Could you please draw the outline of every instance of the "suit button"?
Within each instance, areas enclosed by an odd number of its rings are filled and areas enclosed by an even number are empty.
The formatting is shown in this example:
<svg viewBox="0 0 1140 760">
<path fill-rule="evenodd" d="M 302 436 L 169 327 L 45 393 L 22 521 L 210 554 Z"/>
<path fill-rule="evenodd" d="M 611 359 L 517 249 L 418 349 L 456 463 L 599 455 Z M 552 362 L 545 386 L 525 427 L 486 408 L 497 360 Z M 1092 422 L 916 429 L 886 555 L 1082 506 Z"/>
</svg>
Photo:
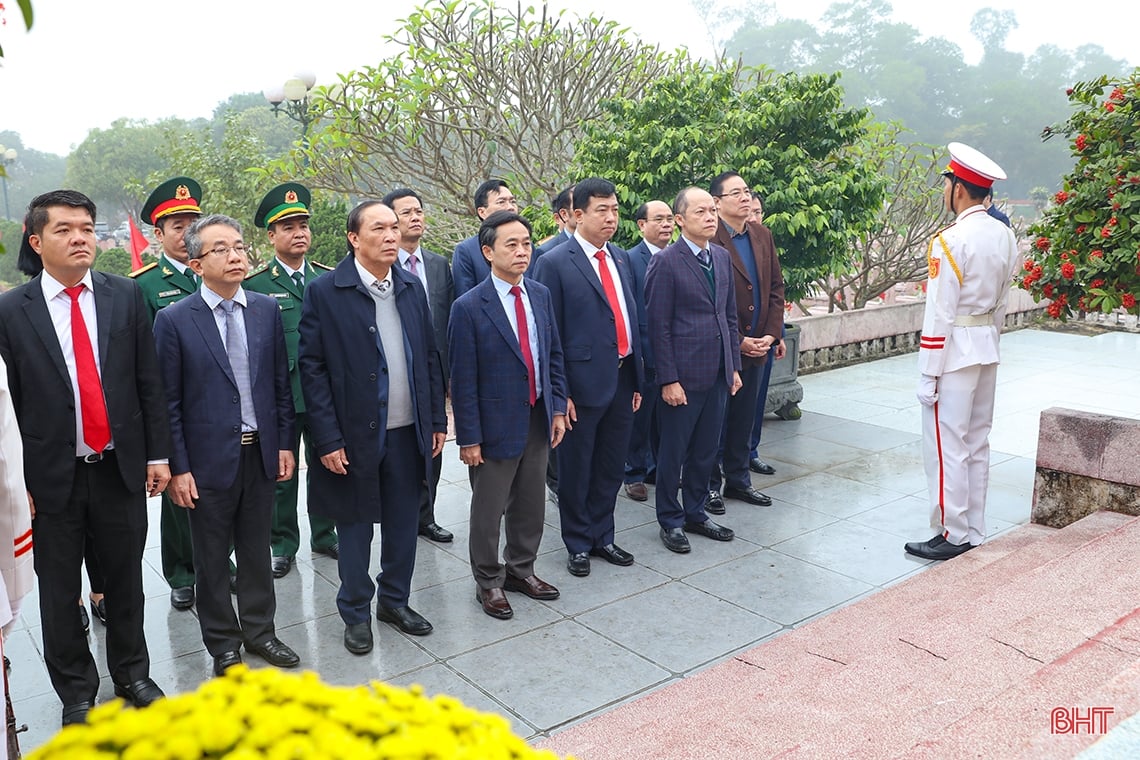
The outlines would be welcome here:
<svg viewBox="0 0 1140 760">
<path fill-rule="evenodd" d="M 377 378 L 377 374 L 375 373 L 370 373 L 369 378 L 370 381 L 375 381 Z"/>
<path fill-rule="evenodd" d="M 373 430 L 377 429 L 377 422 L 373 421 L 369 423 L 369 428 Z"/>
<path fill-rule="evenodd" d="M 233 432 L 235 433 L 239 433 L 240 431 L 240 426 L 234 426 L 233 428 Z"/>
<path fill-rule="evenodd" d="M 68 440 L 70 441 L 66 441 L 66 446 L 71 449 L 75 449 L 75 443 L 76 442 Z"/>
<path fill-rule="evenodd" d="M 753 287 L 750 283 L 747 287 L 748 290 L 753 290 Z"/>
<path fill-rule="evenodd" d="M 369 326 L 369 328 L 368 328 L 370 333 L 374 333 L 377 331 L 376 330 L 375 326 Z"/>
<path fill-rule="evenodd" d="M 748 308 L 749 311 L 753 311 L 754 310 L 754 306 L 750 305 Z"/>
<path fill-rule="evenodd" d="M 240 403 L 240 399 L 239 396 L 234 396 L 232 399 L 232 403 L 236 403 L 234 404 Z"/>
</svg>

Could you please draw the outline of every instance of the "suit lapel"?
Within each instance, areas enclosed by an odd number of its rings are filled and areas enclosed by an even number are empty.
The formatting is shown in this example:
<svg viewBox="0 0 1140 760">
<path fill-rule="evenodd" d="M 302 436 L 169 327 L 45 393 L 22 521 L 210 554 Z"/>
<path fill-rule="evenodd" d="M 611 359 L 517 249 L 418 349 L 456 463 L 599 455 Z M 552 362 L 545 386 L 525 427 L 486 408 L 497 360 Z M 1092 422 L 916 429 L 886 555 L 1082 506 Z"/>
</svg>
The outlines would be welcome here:
<svg viewBox="0 0 1140 760">
<path fill-rule="evenodd" d="M 589 257 L 583 250 L 576 238 L 572 238 L 570 242 L 571 260 L 581 273 L 586 280 L 593 288 L 604 302 L 608 304 L 608 299 L 607 299 L 598 274 L 594 271 L 593 266 L 590 262 Z"/>
<path fill-rule="evenodd" d="M 238 387 L 213 314 L 199 293 L 188 297 L 193 299 L 191 309 L 193 321 L 211 354 L 235 388 Z"/>
<path fill-rule="evenodd" d="M 260 368 L 262 352 L 260 348 L 264 345 L 269 345 L 265 341 L 263 327 L 261 321 L 261 311 L 247 292 L 247 306 L 243 312 L 250 377 L 251 388 L 255 386 Z"/>
<path fill-rule="evenodd" d="M 525 364 L 518 338 L 511 326 L 504 307 L 493 282 L 488 279 L 480 284 L 483 310 L 492 324 L 496 327 L 507 345 L 511 348 L 518 359 Z"/>
<path fill-rule="evenodd" d="M 105 367 L 110 349 L 110 335 L 114 303 L 114 291 L 105 275 L 92 271 L 96 311 L 97 333 L 97 340 L 101 364 Z"/>
<path fill-rule="evenodd" d="M 679 239 L 676 244 L 681 255 L 682 260 L 684 264 L 696 279 L 699 284 L 701 292 L 715 304 L 715 302 L 708 286 L 707 278 L 700 264 L 684 239 Z M 721 279 L 716 277 L 715 264 L 714 267 L 714 283 Z"/>
<path fill-rule="evenodd" d="M 24 307 L 28 319 L 68 388 L 71 388 L 71 380 L 57 335 L 43 293 L 41 282 L 41 275 L 37 275 L 34 279 L 30 281 L 26 291 L 27 300 Z"/>
<path fill-rule="evenodd" d="M 335 268 L 332 273 L 336 287 L 343 288 L 352 288 L 358 292 L 359 297 L 351 299 L 352 309 L 358 312 L 355 318 L 350 317 L 344 321 L 348 324 L 362 324 L 376 326 L 375 303 L 372 296 L 367 287 L 362 281 L 356 266 L 354 256 L 350 254 L 345 256 Z M 383 353 L 378 329 L 373 332 L 375 346 L 378 354 L 383 358 Z"/>
</svg>

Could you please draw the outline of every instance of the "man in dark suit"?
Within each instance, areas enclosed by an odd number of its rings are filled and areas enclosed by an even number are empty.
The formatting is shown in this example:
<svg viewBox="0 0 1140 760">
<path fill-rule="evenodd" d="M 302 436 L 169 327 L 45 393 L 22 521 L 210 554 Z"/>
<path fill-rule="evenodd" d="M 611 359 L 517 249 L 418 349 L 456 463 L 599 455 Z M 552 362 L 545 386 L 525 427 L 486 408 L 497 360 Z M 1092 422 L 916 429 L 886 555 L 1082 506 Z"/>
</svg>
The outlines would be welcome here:
<svg viewBox="0 0 1140 760">
<path fill-rule="evenodd" d="M 247 290 L 271 296 L 279 306 L 285 338 L 296 419 L 292 449 L 295 462 L 299 463 L 301 440 L 305 439 L 306 473 L 311 472 L 312 444 L 311 433 L 307 424 L 297 361 L 300 315 L 306 286 L 318 276 L 332 270 L 327 265 L 307 259 L 313 237 L 309 226 L 311 202 L 311 192 L 300 183 L 288 182 L 272 188 L 261 201 L 254 218 L 255 226 L 264 228 L 275 255 L 264 267 L 248 276 L 242 287 Z M 271 538 L 271 567 L 274 578 L 284 577 L 291 569 L 300 546 L 300 534 L 297 508 L 300 477 L 297 466 L 290 480 L 278 482 L 275 489 Z M 337 559 L 338 550 L 335 526 L 331 521 L 318 515 L 308 514 L 311 551 Z"/>
<path fill-rule="evenodd" d="M 166 392 L 173 439 L 171 497 L 175 504 L 189 510 L 194 556 L 198 616 L 204 644 L 214 659 L 215 676 L 241 661 L 240 646 L 278 667 L 297 666 L 299 656 L 275 636 L 275 597 L 269 557 L 275 482 L 288 481 L 296 467 L 292 449 L 295 415 L 288 368 L 288 357 L 280 313 L 274 298 L 242 289 L 249 265 L 239 222 L 223 215 L 210 215 L 197 220 L 185 233 L 190 266 L 203 283 L 198 292 L 157 313 L 154 329 Z M 230 596 L 229 556 L 231 543 L 237 560 L 236 591 L 238 610 L 236 616 Z"/>
<path fill-rule="evenodd" d="M 752 192 L 737 172 L 729 171 L 714 177 L 709 191 L 718 202 L 719 223 L 713 241 L 728 251 L 732 267 L 740 342 L 742 388 L 727 401 L 721 444 L 721 467 L 713 469 L 706 512 L 723 515 L 725 508 L 721 493 L 721 476 L 723 471 L 724 497 L 760 506 L 771 506 L 771 498 L 752 486 L 750 471 L 750 442 L 758 405 L 763 403 L 768 389 L 763 381 L 770 353 L 779 355 L 784 315 L 784 284 L 771 233 L 767 227 L 747 220 L 753 215 Z"/>
<path fill-rule="evenodd" d="M 164 695 L 149 675 L 149 657 L 144 637 L 142 558 L 147 529 L 146 498 L 164 490 L 169 480 L 170 431 L 149 319 L 139 286 L 128 279 L 91 271 L 96 253 L 95 205 L 82 193 L 60 189 L 33 198 L 25 220 L 25 235 L 19 254 L 21 270 L 40 271 L 33 279 L 0 297 L 0 355 L 6 363 L 11 396 L 22 437 L 26 485 L 30 499 L 45 662 L 51 682 L 63 705 L 63 724 L 84 722 L 99 690 L 99 675 L 76 611 L 85 543 L 91 541 L 105 577 L 107 620 L 106 657 L 115 694 L 143 707 Z"/>
<path fill-rule="evenodd" d="M 646 271 L 653 255 L 669 244 L 674 230 L 673 212 L 663 201 L 651 201 L 641 205 L 635 213 L 635 219 L 643 239 L 628 252 L 634 279 L 634 294 L 638 301 L 638 320 L 644 362 L 644 381 L 641 388 L 641 405 L 635 414 L 625 468 L 625 490 L 628 497 L 636 501 L 648 501 L 647 482 L 652 483 L 656 477 L 656 452 L 658 436 L 655 421 L 658 391 L 656 381 L 651 341 L 648 333 L 644 287 Z"/>
<path fill-rule="evenodd" d="M 323 465 L 313 471 L 310 509 L 336 519 L 340 543 L 338 609 L 346 625 L 344 647 L 354 654 L 368 653 L 374 645 L 369 616 L 372 596 L 378 596 L 377 618 L 415 636 L 431 633 L 432 625 L 408 605 L 415 558 L 419 503 L 433 458 L 443 450 L 447 426 L 443 380 L 430 311 L 420 280 L 397 265 L 400 235 L 396 213 L 378 201 L 365 201 L 349 212 L 346 235 L 352 252 L 328 276 L 318 279 L 307 293 L 302 316 L 300 358 L 303 388 L 313 427 L 315 447 Z M 381 526 L 381 571 L 376 588 L 368 574 L 374 522 Z"/>
<path fill-rule="evenodd" d="M 477 234 L 461 241 L 454 250 L 452 260 L 452 270 L 456 297 L 461 295 L 486 278 L 490 272 L 490 267 L 482 254 Z M 517 211 L 517 201 L 504 181 L 499 179 L 489 179 L 479 185 L 474 196 L 474 203 L 477 216 L 482 220 L 496 211 L 502 210 Z"/>
<path fill-rule="evenodd" d="M 576 222 L 573 215 L 573 205 L 572 200 L 573 184 L 560 191 L 551 202 L 553 216 L 559 231 L 534 249 L 533 260 L 537 258 L 572 238 L 576 227 Z"/>
<path fill-rule="evenodd" d="M 441 255 L 424 249 L 420 244 L 425 228 L 425 215 L 421 198 L 410 188 L 400 188 L 387 194 L 382 202 L 396 212 L 400 234 L 399 265 L 418 279 L 425 289 L 432 317 L 434 338 L 440 354 L 440 367 L 443 374 L 445 391 L 449 384 L 448 322 L 455 295 L 453 276 L 447 259 Z M 430 540 L 444 543 L 453 541 L 453 534 L 436 523 L 434 505 L 442 469 L 442 452 L 433 457 L 426 488 L 420 495 L 418 534 Z"/>
<path fill-rule="evenodd" d="M 549 288 L 566 365 L 568 432 L 559 452 L 558 498 L 563 540 L 569 554 L 568 571 L 577 576 L 589 575 L 591 554 L 621 567 L 633 564 L 634 556 L 614 544 L 614 506 L 621 483 L 634 413 L 639 406 L 642 363 L 633 275 L 626 253 L 608 242 L 618 227 L 618 205 L 615 186 L 605 179 L 589 178 L 575 184 L 573 205 L 577 225 L 574 237 L 538 259 L 536 279 Z"/>
<path fill-rule="evenodd" d="M 661 538 L 668 549 L 682 554 L 691 550 L 686 531 L 723 541 L 732 540 L 734 532 L 709 520 L 704 508 L 708 494 L 707 484 L 715 463 L 727 395 L 736 393 L 741 385 L 737 311 L 728 252 L 711 242 L 718 223 L 715 201 L 710 194 L 694 186 L 679 192 L 674 204 L 675 218 L 681 229 L 680 239 L 654 256 L 646 275 L 647 314 L 662 402 L 658 410 L 660 437 L 657 475 L 656 506 Z M 683 502 L 677 496 L 682 467 L 684 471 Z"/>
<path fill-rule="evenodd" d="M 480 229 L 480 241 L 492 268 L 492 275 L 455 302 L 449 338 L 454 362 L 453 406 L 461 460 L 468 465 L 472 487 L 470 549 L 472 571 L 477 584 L 476 597 L 486 614 L 503 620 L 514 615 L 503 589 L 544 600 L 559 598 L 559 589 L 535 576 L 534 563 L 542 535 L 544 511 L 543 480 L 548 452 L 558 447 L 565 431 L 566 395 L 562 353 L 548 289 L 524 276 L 530 263 L 530 224 L 517 213 L 503 211 L 489 215 Z M 498 547 L 505 516 L 506 547 L 500 563 Z"/>
</svg>

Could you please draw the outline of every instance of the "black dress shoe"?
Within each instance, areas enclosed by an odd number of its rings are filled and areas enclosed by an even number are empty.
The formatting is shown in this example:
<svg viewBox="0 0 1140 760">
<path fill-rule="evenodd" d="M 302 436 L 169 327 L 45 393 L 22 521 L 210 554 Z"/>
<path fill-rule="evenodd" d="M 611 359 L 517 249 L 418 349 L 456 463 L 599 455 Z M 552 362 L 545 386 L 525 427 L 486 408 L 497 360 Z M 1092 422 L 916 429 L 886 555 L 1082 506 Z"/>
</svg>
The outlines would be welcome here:
<svg viewBox="0 0 1140 760">
<path fill-rule="evenodd" d="M 294 560 L 293 556 L 273 556 L 271 559 L 271 568 L 272 574 L 275 579 L 281 578 L 288 574 L 293 564 Z"/>
<path fill-rule="evenodd" d="M 106 613 L 105 597 L 97 602 L 93 600 L 89 600 L 91 611 L 94 617 L 96 618 L 105 626 L 107 622 Z"/>
<path fill-rule="evenodd" d="M 769 475 L 775 474 L 775 468 L 758 457 L 750 459 L 749 466 L 750 470 L 758 474 Z"/>
<path fill-rule="evenodd" d="M 435 522 L 431 522 L 426 525 L 419 526 L 418 534 L 427 538 L 432 541 L 444 543 L 452 542 L 454 537 L 450 531 L 444 529 Z"/>
<path fill-rule="evenodd" d="M 726 510 L 723 499 L 719 492 L 710 490 L 704 507 L 705 511 L 711 514 L 724 515 Z"/>
<path fill-rule="evenodd" d="M 326 547 L 316 547 L 311 550 L 317 554 L 322 554 L 335 560 L 339 559 L 339 543 L 335 543 Z"/>
<path fill-rule="evenodd" d="M 488 589 L 476 588 L 476 599 L 486 614 L 495 618 L 504 620 L 509 619 L 513 616 L 513 611 L 502 588 L 494 588 Z"/>
<path fill-rule="evenodd" d="M 347 624 L 344 633 L 344 646 L 350 653 L 359 655 L 369 653 L 373 648 L 373 637 L 370 622 L 354 624 Z"/>
<path fill-rule="evenodd" d="M 734 532 L 728 528 L 717 524 L 710 520 L 698 523 L 685 523 L 684 528 L 685 532 L 696 533 L 717 541 L 731 541 L 734 537 Z"/>
<path fill-rule="evenodd" d="M 588 554 L 603 558 L 609 563 L 620 566 L 628 566 L 634 564 L 634 556 L 630 553 L 611 543 L 605 546 L 593 548 Z"/>
<path fill-rule="evenodd" d="M 145 678 L 127 685 L 114 684 L 114 695 L 130 702 L 136 707 L 146 707 L 166 695 L 151 678 Z"/>
<path fill-rule="evenodd" d="M 213 668 L 215 676 L 223 676 L 226 669 L 234 665 L 241 664 L 242 660 L 239 652 L 235 650 L 230 650 L 214 657 L 214 663 Z"/>
<path fill-rule="evenodd" d="M 270 664 L 279 667 L 294 667 L 299 664 L 300 659 L 297 653 L 277 638 L 273 637 L 256 645 L 246 645 L 247 651 L 257 655 Z"/>
<path fill-rule="evenodd" d="M 64 706 L 62 712 L 62 725 L 65 726 L 75 724 L 81 724 L 86 722 L 88 712 L 93 706 L 93 702 L 89 700 L 79 702 Z"/>
<path fill-rule="evenodd" d="M 190 609 L 194 604 L 195 600 L 195 591 L 193 586 L 186 586 L 182 587 L 172 588 L 170 595 L 171 606 L 175 609 L 180 610 Z"/>
<path fill-rule="evenodd" d="M 584 577 L 590 575 L 590 565 L 589 554 L 584 552 L 577 553 L 569 553 L 567 564 L 567 569 L 570 574 L 579 577 Z"/>
<path fill-rule="evenodd" d="M 958 545 L 952 544 L 939 535 L 925 542 L 915 542 L 905 544 L 905 552 L 925 559 L 936 560 L 944 560 L 956 557 L 970 550 L 974 547 L 968 542 Z"/>
<path fill-rule="evenodd" d="M 660 528 L 660 536 L 666 548 L 677 553 L 690 553 L 691 547 L 687 537 L 683 529 L 679 528 L 669 528 L 671 529 Z"/>
<path fill-rule="evenodd" d="M 85 635 L 89 633 L 90 625 L 90 619 L 85 607 L 83 605 L 79 605 L 78 610 L 81 624 L 83 632 Z"/>
<path fill-rule="evenodd" d="M 405 633 L 412 635 L 426 635 L 432 632 L 433 628 L 432 624 L 421 615 L 407 606 L 394 608 L 379 606 L 376 615 L 378 620 L 393 624 Z"/>
<path fill-rule="evenodd" d="M 730 487 L 726 486 L 724 490 L 724 497 L 733 499 L 759 506 L 770 506 L 772 503 L 772 499 L 750 485 L 744 488 Z"/>
</svg>

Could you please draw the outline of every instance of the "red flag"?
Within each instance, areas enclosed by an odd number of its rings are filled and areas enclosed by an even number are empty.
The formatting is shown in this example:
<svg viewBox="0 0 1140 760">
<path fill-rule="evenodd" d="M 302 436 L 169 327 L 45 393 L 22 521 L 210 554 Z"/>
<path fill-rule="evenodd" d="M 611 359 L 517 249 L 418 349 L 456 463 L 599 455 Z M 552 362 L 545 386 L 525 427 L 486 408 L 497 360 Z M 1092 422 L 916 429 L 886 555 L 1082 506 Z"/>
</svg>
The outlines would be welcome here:
<svg viewBox="0 0 1140 760">
<path fill-rule="evenodd" d="M 132 272 L 143 266 L 141 256 L 142 252 L 148 248 L 150 244 L 135 224 L 132 218 L 128 218 L 130 233 L 130 246 L 132 261 Z"/>
</svg>

